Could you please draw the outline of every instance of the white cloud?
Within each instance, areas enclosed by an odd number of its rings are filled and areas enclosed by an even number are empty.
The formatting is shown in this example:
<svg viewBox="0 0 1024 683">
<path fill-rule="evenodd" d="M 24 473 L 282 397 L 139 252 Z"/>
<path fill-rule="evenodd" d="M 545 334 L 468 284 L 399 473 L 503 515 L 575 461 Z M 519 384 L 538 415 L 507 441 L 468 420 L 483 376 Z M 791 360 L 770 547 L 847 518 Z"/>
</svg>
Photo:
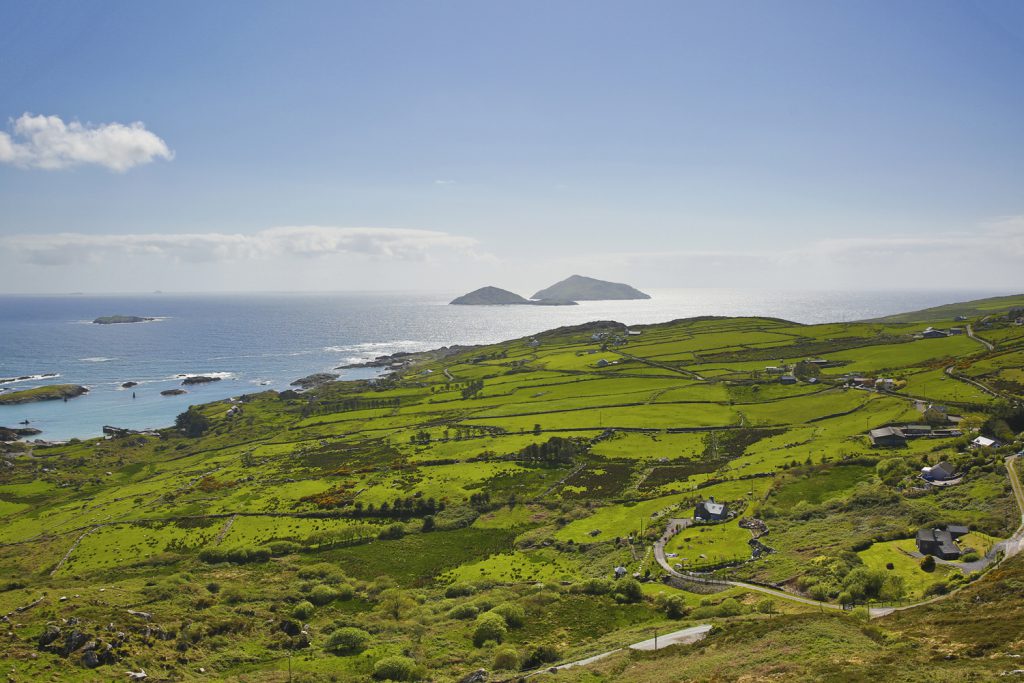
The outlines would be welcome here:
<svg viewBox="0 0 1024 683">
<path fill-rule="evenodd" d="M 66 123 L 58 116 L 36 116 L 26 113 L 12 122 L 12 134 L 0 132 L 0 162 L 20 167 L 53 170 L 88 164 L 100 165 L 114 171 L 123 172 L 135 166 L 148 163 L 158 158 L 173 159 L 173 153 L 162 139 L 146 129 L 140 121 L 129 124 L 114 123 L 91 125 L 73 121 Z"/>
<path fill-rule="evenodd" d="M 702 250 L 629 251 L 612 253 L 579 253 L 557 260 L 558 267 L 566 272 L 594 268 L 611 276 L 624 277 L 643 272 L 663 286 L 734 286 L 745 287 L 778 286 L 801 288 L 851 287 L 855 288 L 965 286 L 984 288 L 991 286 L 1020 286 L 1020 264 L 1024 259 L 1024 216 L 1010 216 L 983 223 L 971 230 L 923 234 L 897 234 L 813 240 L 774 248 L 731 248 Z"/>
<path fill-rule="evenodd" d="M 434 181 L 434 185 L 439 185 L 443 186 L 450 185 L 454 185 L 458 182 L 454 180 L 438 179 Z"/>
<path fill-rule="evenodd" d="M 290 226 L 272 228 L 253 233 L 137 234 L 95 234 L 67 233 L 36 235 L 16 235 L 0 237 L 0 248 L 27 262 L 38 265 L 64 265 L 131 257 L 154 257 L 188 263 L 242 261 L 283 257 L 309 258 L 329 255 L 348 254 L 384 260 L 415 261 L 446 253 L 461 256 L 478 256 L 476 239 L 437 231 L 385 228 L 315 226 Z"/>
</svg>

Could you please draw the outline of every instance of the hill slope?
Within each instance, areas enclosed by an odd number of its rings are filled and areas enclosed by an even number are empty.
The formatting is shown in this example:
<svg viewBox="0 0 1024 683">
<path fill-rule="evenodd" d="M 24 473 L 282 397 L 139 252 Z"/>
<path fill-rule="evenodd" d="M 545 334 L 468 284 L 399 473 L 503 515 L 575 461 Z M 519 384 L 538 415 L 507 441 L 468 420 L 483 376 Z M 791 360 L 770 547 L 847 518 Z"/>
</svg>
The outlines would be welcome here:
<svg viewBox="0 0 1024 683">
<path fill-rule="evenodd" d="M 451 301 L 449 305 L 507 305 L 530 304 L 530 301 L 510 291 L 491 286 L 485 286 L 461 296 Z"/>
</svg>

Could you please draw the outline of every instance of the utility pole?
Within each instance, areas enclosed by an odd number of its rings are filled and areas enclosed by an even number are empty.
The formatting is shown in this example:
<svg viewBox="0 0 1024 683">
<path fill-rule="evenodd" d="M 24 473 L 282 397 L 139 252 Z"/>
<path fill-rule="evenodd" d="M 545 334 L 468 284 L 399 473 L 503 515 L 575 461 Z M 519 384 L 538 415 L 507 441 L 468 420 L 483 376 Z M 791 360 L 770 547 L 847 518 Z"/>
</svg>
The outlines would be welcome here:
<svg viewBox="0 0 1024 683">
<path fill-rule="evenodd" d="M 658 648 L 657 640 L 658 636 L 657 629 L 654 629 L 654 650 L 656 651 Z"/>
</svg>

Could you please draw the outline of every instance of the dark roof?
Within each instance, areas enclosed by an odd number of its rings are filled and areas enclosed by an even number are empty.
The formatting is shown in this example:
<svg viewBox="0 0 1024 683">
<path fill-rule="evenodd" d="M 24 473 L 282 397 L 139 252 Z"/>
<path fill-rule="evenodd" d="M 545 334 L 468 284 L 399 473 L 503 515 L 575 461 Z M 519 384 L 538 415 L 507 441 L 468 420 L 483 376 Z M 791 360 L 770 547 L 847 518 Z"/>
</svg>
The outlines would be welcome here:
<svg viewBox="0 0 1024 683">
<path fill-rule="evenodd" d="M 948 530 L 936 529 L 922 529 L 917 532 L 916 540 L 920 546 L 921 542 L 938 544 L 938 549 L 941 554 L 952 554 L 959 555 L 960 551 L 955 544 L 953 535 Z"/>
<path fill-rule="evenodd" d="M 955 539 L 966 534 L 970 531 L 968 526 L 964 525 L 947 525 L 946 529 Z"/>
</svg>

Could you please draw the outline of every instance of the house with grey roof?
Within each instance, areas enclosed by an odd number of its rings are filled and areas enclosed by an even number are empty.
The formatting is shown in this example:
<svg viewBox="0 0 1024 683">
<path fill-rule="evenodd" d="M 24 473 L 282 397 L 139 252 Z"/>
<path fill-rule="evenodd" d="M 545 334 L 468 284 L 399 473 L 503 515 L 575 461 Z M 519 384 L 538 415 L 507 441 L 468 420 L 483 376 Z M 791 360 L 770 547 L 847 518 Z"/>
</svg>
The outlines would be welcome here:
<svg viewBox="0 0 1024 683">
<path fill-rule="evenodd" d="M 717 503 L 712 496 L 706 501 L 697 502 L 694 512 L 694 519 L 697 521 L 720 521 L 726 519 L 729 514 L 728 506 L 724 503 Z"/>
</svg>

